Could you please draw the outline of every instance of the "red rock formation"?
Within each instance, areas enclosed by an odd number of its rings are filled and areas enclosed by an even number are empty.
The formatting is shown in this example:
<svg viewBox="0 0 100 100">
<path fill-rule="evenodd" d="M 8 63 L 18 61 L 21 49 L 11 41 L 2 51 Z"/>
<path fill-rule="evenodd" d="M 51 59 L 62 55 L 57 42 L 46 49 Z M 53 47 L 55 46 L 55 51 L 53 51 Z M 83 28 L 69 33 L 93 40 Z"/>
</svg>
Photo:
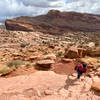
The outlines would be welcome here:
<svg viewBox="0 0 100 100">
<path fill-rule="evenodd" d="M 33 29 L 32 25 L 31 25 L 24 23 L 20 23 L 16 21 L 11 20 L 7 20 L 5 24 L 7 29 L 10 30 L 15 30 L 28 31 L 33 31 Z"/>
<path fill-rule="evenodd" d="M 6 28 L 9 30 L 13 30 L 28 31 L 40 31 L 45 33 L 60 34 L 70 31 L 76 31 L 91 32 L 95 32 L 100 31 L 100 15 L 87 14 L 83 13 L 85 14 L 73 12 L 61 12 L 57 10 L 50 10 L 48 13 L 48 14 L 35 17 L 20 17 L 8 20 L 5 21 Z"/>
</svg>

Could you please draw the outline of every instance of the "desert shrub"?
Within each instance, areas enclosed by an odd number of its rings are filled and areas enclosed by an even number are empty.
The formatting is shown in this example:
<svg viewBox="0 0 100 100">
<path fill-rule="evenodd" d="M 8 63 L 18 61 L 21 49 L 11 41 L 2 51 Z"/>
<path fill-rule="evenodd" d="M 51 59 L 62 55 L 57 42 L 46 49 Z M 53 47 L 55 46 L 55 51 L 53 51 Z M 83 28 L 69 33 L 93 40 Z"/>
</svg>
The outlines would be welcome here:
<svg viewBox="0 0 100 100">
<path fill-rule="evenodd" d="M 32 38 L 32 40 L 36 41 L 36 38 Z"/>
<path fill-rule="evenodd" d="M 23 50 L 21 49 L 18 51 L 23 52 Z"/>
<path fill-rule="evenodd" d="M 49 52 L 44 52 L 43 55 L 47 55 L 48 53 Z"/>
<path fill-rule="evenodd" d="M 62 43 L 61 45 L 62 49 L 64 46 Z"/>
<path fill-rule="evenodd" d="M 42 41 L 43 44 L 49 44 L 49 42 L 47 41 Z"/>
<path fill-rule="evenodd" d="M 99 42 L 95 42 L 95 46 L 99 46 Z"/>
<path fill-rule="evenodd" d="M 7 36 L 5 39 L 4 37 L 4 40 L 8 40 Z"/>
<path fill-rule="evenodd" d="M 80 42 L 81 45 L 85 44 L 85 42 Z"/>
<path fill-rule="evenodd" d="M 58 52 L 56 56 L 59 57 L 63 56 L 63 52 Z"/>
<path fill-rule="evenodd" d="M 14 43 L 14 40 L 11 40 L 11 43 Z"/>
<path fill-rule="evenodd" d="M 56 37 L 56 40 L 59 40 L 59 37 Z"/>
<path fill-rule="evenodd" d="M 95 57 L 99 60 L 100 60 L 100 57 Z"/>
<path fill-rule="evenodd" d="M 9 68 L 10 67 L 14 67 L 14 65 L 16 69 L 17 68 L 21 65 L 25 65 L 25 62 L 21 60 L 14 60 L 12 61 L 7 64 Z"/>
<path fill-rule="evenodd" d="M 20 47 L 24 48 L 30 44 L 28 43 L 24 43 L 24 42 L 20 44 Z"/>
<path fill-rule="evenodd" d="M 41 42 L 44 44 L 46 44 L 46 42 L 44 41 Z"/>
<path fill-rule="evenodd" d="M 31 66 L 32 64 L 30 62 L 26 62 L 25 64 L 25 68 L 26 66 L 27 68 Z"/>
<path fill-rule="evenodd" d="M 0 74 L 1 74 L 9 70 L 11 68 L 7 67 L 5 67 L 0 70 Z"/>
<path fill-rule="evenodd" d="M 27 46 L 26 43 L 21 43 L 20 47 L 21 46 L 23 48 Z"/>
</svg>

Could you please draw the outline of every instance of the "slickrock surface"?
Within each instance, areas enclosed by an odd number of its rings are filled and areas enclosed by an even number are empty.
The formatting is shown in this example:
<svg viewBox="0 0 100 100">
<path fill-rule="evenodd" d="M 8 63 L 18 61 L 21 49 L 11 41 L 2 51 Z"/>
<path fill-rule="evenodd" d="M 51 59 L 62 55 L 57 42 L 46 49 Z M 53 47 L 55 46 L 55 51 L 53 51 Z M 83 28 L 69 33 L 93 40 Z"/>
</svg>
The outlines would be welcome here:
<svg viewBox="0 0 100 100">
<path fill-rule="evenodd" d="M 82 76 L 81 79 L 82 80 L 77 80 L 76 77 L 76 73 L 73 74 L 68 76 L 66 75 L 60 75 L 53 73 L 55 72 L 49 71 L 38 71 L 38 72 L 28 75 L 14 77 L 5 79 L 6 78 L 1 78 L 0 81 L 0 100 L 99 100 L 100 98 L 100 93 L 95 93 L 95 92 L 91 90 L 91 86 L 93 81 L 92 78 Z M 99 76 L 98 78 L 97 76 L 98 80 L 100 80 Z"/>
<path fill-rule="evenodd" d="M 100 92 L 100 82 L 96 82 L 92 84 L 92 88 L 95 90 Z"/>
</svg>

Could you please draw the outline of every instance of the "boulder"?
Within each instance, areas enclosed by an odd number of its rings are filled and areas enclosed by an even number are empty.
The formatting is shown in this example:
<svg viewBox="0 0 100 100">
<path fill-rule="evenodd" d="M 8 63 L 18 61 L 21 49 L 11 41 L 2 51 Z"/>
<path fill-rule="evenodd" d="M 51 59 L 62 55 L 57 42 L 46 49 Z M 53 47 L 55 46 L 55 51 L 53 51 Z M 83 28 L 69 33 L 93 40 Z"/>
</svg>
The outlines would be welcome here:
<svg viewBox="0 0 100 100">
<path fill-rule="evenodd" d="M 36 64 L 40 67 L 46 68 L 50 68 L 51 66 L 51 64 L 55 63 L 54 60 L 40 60 L 42 61 L 38 61 Z"/>
<path fill-rule="evenodd" d="M 91 42 L 86 45 L 86 46 L 90 48 L 95 47 L 95 43 L 93 42 Z"/>
<path fill-rule="evenodd" d="M 78 53 L 79 57 L 84 57 L 88 54 L 87 53 L 86 49 L 80 48 L 78 48 Z"/>
<path fill-rule="evenodd" d="M 62 58 L 62 61 L 65 63 L 71 63 L 73 60 L 72 59 Z"/>
<path fill-rule="evenodd" d="M 98 47 L 94 49 L 87 49 L 86 51 L 88 56 L 96 57 L 94 56 L 99 57 L 100 57 L 100 47 Z"/>
<path fill-rule="evenodd" d="M 12 56 L 13 56 L 13 60 L 20 60 L 18 59 L 23 60 L 27 57 L 21 53 L 13 53 Z"/>
<path fill-rule="evenodd" d="M 33 60 L 35 60 L 39 58 L 39 56 L 32 56 L 28 59 L 32 61 Z"/>
<path fill-rule="evenodd" d="M 91 87 L 93 89 L 99 92 L 100 92 L 100 82 L 94 82 Z"/>
<path fill-rule="evenodd" d="M 100 57 L 100 47 L 97 47 L 93 52 L 94 56 L 96 56 Z"/>
<path fill-rule="evenodd" d="M 81 57 L 80 62 L 85 62 L 88 66 L 90 68 L 98 68 L 100 65 L 99 61 L 98 60 L 98 59 L 90 57 L 84 57 L 86 58 L 82 58 Z"/>
<path fill-rule="evenodd" d="M 100 82 L 100 78 L 96 75 L 98 73 L 94 73 L 92 79 L 93 82 Z"/>
<path fill-rule="evenodd" d="M 95 43 L 93 42 L 91 42 L 87 45 L 90 47 L 95 47 Z"/>
<path fill-rule="evenodd" d="M 16 53 L 12 53 L 12 56 L 16 57 L 17 56 L 22 56 L 20 57 L 25 56 L 21 53 L 15 52 Z"/>
<path fill-rule="evenodd" d="M 44 93 L 46 95 L 50 95 L 54 94 L 54 91 L 50 90 L 45 90 Z"/>
<path fill-rule="evenodd" d="M 99 72 L 97 74 L 100 78 L 100 72 Z"/>
<path fill-rule="evenodd" d="M 100 67 L 96 70 L 99 72 L 100 72 Z"/>
<path fill-rule="evenodd" d="M 82 58 L 86 56 L 92 56 L 90 57 L 100 56 L 100 52 L 99 48 L 95 49 L 96 50 L 88 48 L 86 49 L 82 48 L 78 48 L 74 46 L 73 46 L 71 47 L 70 48 L 65 50 L 65 57 L 70 58 L 78 58 L 78 57 Z"/>
<path fill-rule="evenodd" d="M 35 52 L 37 50 L 33 48 L 29 48 L 28 51 L 29 52 Z"/>
<path fill-rule="evenodd" d="M 53 54 L 47 54 L 49 55 L 45 55 L 44 54 L 43 59 L 55 60 L 56 58 L 57 57 Z"/>
<path fill-rule="evenodd" d="M 67 50 L 65 52 L 65 58 L 69 58 L 73 59 L 74 58 L 78 58 L 79 57 L 78 52 L 78 48 L 74 46 L 72 46 Z"/>
</svg>

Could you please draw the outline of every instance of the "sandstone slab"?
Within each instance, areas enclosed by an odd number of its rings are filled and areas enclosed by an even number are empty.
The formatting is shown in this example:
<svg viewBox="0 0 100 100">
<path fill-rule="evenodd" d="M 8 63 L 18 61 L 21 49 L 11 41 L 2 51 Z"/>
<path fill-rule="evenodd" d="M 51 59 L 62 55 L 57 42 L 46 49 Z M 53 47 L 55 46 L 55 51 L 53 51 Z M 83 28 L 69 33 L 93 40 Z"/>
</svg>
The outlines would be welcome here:
<svg viewBox="0 0 100 100">
<path fill-rule="evenodd" d="M 37 62 L 37 65 L 41 67 L 43 67 L 50 68 L 51 66 L 51 64 L 55 63 L 54 60 L 41 60 Z"/>
<path fill-rule="evenodd" d="M 94 82 L 92 85 L 92 89 L 96 90 L 96 91 L 100 92 L 100 82 Z"/>
<path fill-rule="evenodd" d="M 74 58 L 78 58 L 79 57 L 78 52 L 78 48 L 74 46 L 72 46 L 66 51 L 65 52 L 65 58 L 69 58 L 73 59 Z"/>
</svg>

